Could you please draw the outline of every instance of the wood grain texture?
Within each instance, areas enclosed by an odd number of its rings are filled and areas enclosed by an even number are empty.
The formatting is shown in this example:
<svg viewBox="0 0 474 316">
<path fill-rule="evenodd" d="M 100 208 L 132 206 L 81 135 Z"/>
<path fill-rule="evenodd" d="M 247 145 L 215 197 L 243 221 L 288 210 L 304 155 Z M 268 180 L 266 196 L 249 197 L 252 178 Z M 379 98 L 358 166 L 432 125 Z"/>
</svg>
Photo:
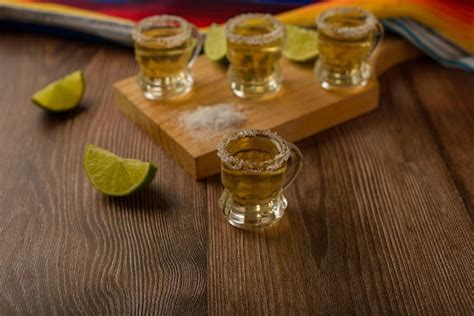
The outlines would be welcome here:
<svg viewBox="0 0 474 316">
<path fill-rule="evenodd" d="M 10 29 L 2 29 L 0 36 L 0 109 L 0 315 L 66 315 L 261 314 L 385 314 L 470 315 L 473 309 L 473 187 L 473 75 L 442 68 L 425 58 L 393 68 L 382 76 L 379 109 L 362 117 L 297 143 L 304 153 L 304 171 L 287 193 L 289 207 L 280 225 L 271 231 L 245 233 L 226 224 L 217 207 L 217 200 L 222 191 L 218 176 L 197 182 L 184 173 L 147 134 L 128 121 L 115 107 L 112 83 L 137 72 L 131 51 L 123 48 L 54 38 L 39 34 L 26 34 Z M 156 162 L 160 166 L 156 178 L 146 190 L 128 198 L 114 199 L 101 196 L 89 185 L 81 165 L 83 151 L 87 142 L 102 146 L 122 155 Z M 87 83 L 86 96 L 78 112 L 62 115 L 48 115 L 32 105 L 29 98 L 39 87 L 77 68 L 84 69 Z"/>
<path fill-rule="evenodd" d="M 206 273 L 207 269 L 207 215 L 204 205 L 206 198 L 205 185 L 190 180 L 186 174 L 175 172 L 173 165 L 152 142 L 125 119 L 113 106 L 112 81 L 135 73 L 136 69 L 130 50 L 118 48 L 103 49 L 98 45 L 47 38 L 36 39 L 32 36 L 12 33 L 1 38 L 2 68 L 2 73 L 12 80 L 2 80 L 2 85 L 15 85 L 6 88 L 2 106 L 0 141 L 2 147 L 0 175 L 0 236 L 0 314 L 86 314 L 90 315 L 109 314 L 181 314 L 185 312 L 204 313 L 207 309 Z M 120 199 L 109 199 L 96 193 L 84 176 L 81 160 L 86 143 L 94 143 L 122 155 L 157 162 L 160 168 L 155 185 L 132 197 Z M 87 86 L 85 99 L 79 111 L 62 116 L 51 116 L 32 105 L 29 99 L 33 92 L 48 82 L 78 68 L 84 69 Z M 164 183 L 187 183 L 178 189 Z M 182 212 L 191 207 L 197 207 L 194 211 Z"/>
<path fill-rule="evenodd" d="M 227 77 L 227 67 L 211 61 L 204 56 L 200 56 L 193 68 L 195 83 L 191 93 L 172 100 L 150 101 L 145 99 L 135 76 L 118 82 L 114 86 L 117 93 L 117 103 L 120 109 L 135 123 L 150 134 L 191 176 L 198 179 L 219 173 L 220 165 L 216 152 L 217 144 L 229 130 L 215 133 L 204 139 L 195 138 L 195 132 L 185 130 L 179 120 L 181 112 L 195 110 L 198 106 L 226 103 L 238 104 L 248 120 L 238 129 L 272 129 L 289 141 L 297 141 L 328 128 L 349 120 L 375 109 L 378 105 L 379 87 L 375 74 L 365 88 L 349 91 L 329 92 L 323 89 L 317 81 L 313 71 L 313 64 L 298 64 L 283 58 L 280 63 L 284 79 L 281 91 L 271 96 L 258 99 L 240 99 L 232 94 Z M 380 74 L 393 65 L 416 57 L 421 53 L 406 41 L 392 37 L 385 40 L 378 54 L 373 60 L 374 72 Z"/>
</svg>

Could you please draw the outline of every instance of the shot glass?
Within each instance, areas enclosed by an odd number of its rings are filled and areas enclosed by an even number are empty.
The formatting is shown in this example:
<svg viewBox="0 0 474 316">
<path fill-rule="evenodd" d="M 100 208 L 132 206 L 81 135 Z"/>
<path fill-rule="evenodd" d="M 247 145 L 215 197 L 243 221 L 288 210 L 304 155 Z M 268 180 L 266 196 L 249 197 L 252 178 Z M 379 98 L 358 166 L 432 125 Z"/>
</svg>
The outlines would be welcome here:
<svg viewBox="0 0 474 316">
<path fill-rule="evenodd" d="M 329 90 L 337 88 L 352 87 L 361 87 L 366 86 L 371 75 L 371 69 L 369 60 L 375 53 L 382 44 L 384 31 L 382 24 L 369 12 L 360 8 L 354 7 L 340 7 L 326 10 L 320 14 L 316 21 L 319 38 L 318 44 L 319 50 L 319 57 L 315 66 L 315 73 L 323 88 Z"/>
<path fill-rule="evenodd" d="M 302 167 L 302 154 L 296 146 L 286 141 L 276 134 L 268 130 L 244 130 L 227 136 L 218 145 L 218 155 L 221 160 L 221 180 L 225 189 L 219 200 L 219 205 L 229 223 L 239 228 L 246 229 L 258 229 L 267 227 L 276 223 L 281 219 L 287 206 L 287 201 L 283 193 L 286 188 L 292 184 Z"/>
<path fill-rule="evenodd" d="M 140 71 L 138 81 L 145 97 L 150 100 L 166 99 L 189 92 L 192 88 L 193 84 L 193 78 L 190 71 L 190 68 L 199 54 L 202 43 L 202 39 L 196 27 L 180 17 L 169 15 L 158 15 L 141 20 L 133 30 L 133 37 L 135 44 L 135 58 L 139 66 Z"/>
<path fill-rule="evenodd" d="M 225 26 L 225 31 L 227 43 L 227 56 L 230 63 L 228 75 L 233 93 L 237 96 L 243 98 L 262 96 L 279 90 L 283 79 L 278 62 L 281 56 L 285 40 L 285 33 L 284 26 L 269 14 L 265 14 L 249 13 L 240 15 L 228 20 Z"/>
</svg>

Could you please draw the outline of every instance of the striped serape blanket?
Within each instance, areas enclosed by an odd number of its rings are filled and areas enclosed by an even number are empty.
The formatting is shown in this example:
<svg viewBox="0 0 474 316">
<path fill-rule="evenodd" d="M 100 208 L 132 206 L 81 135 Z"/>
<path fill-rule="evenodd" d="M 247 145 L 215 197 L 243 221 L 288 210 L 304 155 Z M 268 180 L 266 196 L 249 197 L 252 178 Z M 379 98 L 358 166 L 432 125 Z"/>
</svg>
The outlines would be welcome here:
<svg viewBox="0 0 474 316">
<path fill-rule="evenodd" d="M 474 2 L 457 0 L 453 1 L 423 0 L 386 0 L 372 1 L 356 0 L 322 1 L 318 2 L 305 0 L 232 0 L 219 2 L 206 0 L 200 1 L 178 1 L 164 0 L 159 2 L 155 1 L 97 0 L 83 1 L 6 1 L 0 0 L 0 21 L 46 26 L 57 29 L 66 29 L 127 45 L 132 45 L 131 31 L 137 21 L 147 16 L 158 14 L 173 14 L 182 16 L 200 27 L 204 33 L 207 26 L 213 22 L 222 23 L 234 15 L 245 12 L 269 12 L 275 14 L 284 23 L 311 27 L 315 26 L 315 18 L 322 11 L 334 6 L 359 6 L 372 12 L 381 19 L 387 30 L 405 38 L 443 66 L 474 72 Z"/>
</svg>

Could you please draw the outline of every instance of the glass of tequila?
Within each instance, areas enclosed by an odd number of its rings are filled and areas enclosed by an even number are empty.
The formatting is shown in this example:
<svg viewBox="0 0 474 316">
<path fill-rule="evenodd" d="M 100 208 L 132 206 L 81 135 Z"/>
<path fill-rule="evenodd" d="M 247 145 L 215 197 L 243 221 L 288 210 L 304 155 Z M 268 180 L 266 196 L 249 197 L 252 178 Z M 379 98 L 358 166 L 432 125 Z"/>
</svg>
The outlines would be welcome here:
<svg viewBox="0 0 474 316">
<path fill-rule="evenodd" d="M 135 44 L 135 57 L 140 70 L 138 81 L 145 97 L 150 100 L 164 99 L 187 93 L 192 89 L 193 84 L 193 80 L 190 69 L 200 51 L 202 40 L 200 35 L 196 27 L 180 17 L 169 15 L 160 15 L 147 18 L 139 22 L 133 31 L 133 37 Z"/>
<path fill-rule="evenodd" d="M 218 147 L 218 154 L 221 159 L 221 179 L 225 189 L 219 201 L 219 205 L 230 224 L 243 229 L 258 229 L 267 227 L 278 222 L 282 217 L 287 206 L 287 201 L 283 192 L 295 179 L 302 167 L 302 154 L 296 146 L 286 141 L 276 134 L 268 130 L 242 130 L 242 131 L 229 135 L 222 140 Z"/>
<path fill-rule="evenodd" d="M 281 87 L 282 79 L 282 75 L 278 63 L 281 56 L 285 40 L 285 35 L 284 26 L 269 14 L 250 13 L 239 15 L 226 22 L 225 31 L 227 42 L 227 57 L 230 62 L 229 75 L 232 90 L 235 95 L 242 98 L 263 96 L 269 93 L 277 91 Z"/>
<path fill-rule="evenodd" d="M 321 13 L 316 21 L 319 38 L 318 44 L 319 50 L 319 57 L 315 67 L 315 72 L 320 81 L 323 88 L 330 90 L 335 88 L 348 87 L 361 87 L 366 86 L 371 75 L 371 69 L 369 60 L 379 48 L 382 42 L 384 30 L 382 24 L 369 12 L 356 7 L 341 7 L 329 9 Z"/>
</svg>

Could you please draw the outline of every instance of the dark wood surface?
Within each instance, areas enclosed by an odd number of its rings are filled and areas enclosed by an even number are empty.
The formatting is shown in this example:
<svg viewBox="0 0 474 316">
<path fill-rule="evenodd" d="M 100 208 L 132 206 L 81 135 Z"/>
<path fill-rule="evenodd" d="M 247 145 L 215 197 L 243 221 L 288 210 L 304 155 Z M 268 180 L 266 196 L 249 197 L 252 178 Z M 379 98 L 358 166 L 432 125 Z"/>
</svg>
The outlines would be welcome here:
<svg viewBox="0 0 474 316">
<path fill-rule="evenodd" d="M 57 38 L 39 34 L 29 34 L 8 28 L 0 34 L 0 314 L 90 314 L 291 314 L 472 314 L 473 308 L 474 110 L 474 75 L 459 71 L 445 69 L 424 58 L 393 68 L 382 76 L 380 107 L 377 111 L 298 143 L 305 156 L 303 172 L 287 193 L 290 205 L 279 227 L 263 232 L 245 232 L 224 223 L 216 203 L 222 189 L 218 176 L 196 183 L 143 132 L 129 122 L 114 105 L 112 83 L 137 72 L 131 49 Z M 82 169 L 82 155 L 86 143 L 96 144 L 124 156 L 156 162 L 160 168 L 154 181 L 146 190 L 128 198 L 114 199 L 101 196 L 89 184 Z M 49 115 L 31 104 L 30 95 L 49 82 L 79 67 L 84 70 L 87 83 L 86 95 L 79 112 L 62 115 Z"/>
</svg>

